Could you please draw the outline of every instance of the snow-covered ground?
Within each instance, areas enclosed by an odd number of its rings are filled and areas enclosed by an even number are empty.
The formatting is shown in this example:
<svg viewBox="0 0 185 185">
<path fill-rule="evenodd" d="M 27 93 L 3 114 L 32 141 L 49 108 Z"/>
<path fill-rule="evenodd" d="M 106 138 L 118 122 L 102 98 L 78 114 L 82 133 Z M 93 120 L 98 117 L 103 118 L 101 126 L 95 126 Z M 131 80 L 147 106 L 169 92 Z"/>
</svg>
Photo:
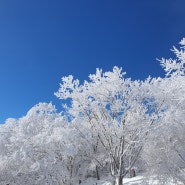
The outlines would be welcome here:
<svg viewBox="0 0 185 185">
<path fill-rule="evenodd" d="M 145 177 L 141 176 L 136 176 L 138 177 L 130 178 L 124 178 L 123 183 L 123 185 L 158 185 L 160 184 L 156 179 L 155 177 L 151 177 L 150 179 L 146 181 Z M 82 183 L 82 185 L 111 185 L 110 181 L 108 180 L 111 178 L 103 179 L 105 180 L 100 180 L 98 181 L 93 178 L 89 178 L 86 182 Z M 169 181 L 169 185 L 177 185 L 177 184 L 171 182 L 171 184 Z M 180 182 L 178 185 L 181 185 Z"/>
<path fill-rule="evenodd" d="M 86 182 L 82 183 L 82 185 L 111 185 L 110 181 L 109 179 L 111 178 L 103 179 L 105 180 L 100 180 L 98 181 L 93 178 L 89 178 Z M 143 176 L 136 176 L 138 177 L 130 178 L 124 178 L 123 183 L 123 185 L 133 185 L 142 184 L 143 180 Z"/>
</svg>

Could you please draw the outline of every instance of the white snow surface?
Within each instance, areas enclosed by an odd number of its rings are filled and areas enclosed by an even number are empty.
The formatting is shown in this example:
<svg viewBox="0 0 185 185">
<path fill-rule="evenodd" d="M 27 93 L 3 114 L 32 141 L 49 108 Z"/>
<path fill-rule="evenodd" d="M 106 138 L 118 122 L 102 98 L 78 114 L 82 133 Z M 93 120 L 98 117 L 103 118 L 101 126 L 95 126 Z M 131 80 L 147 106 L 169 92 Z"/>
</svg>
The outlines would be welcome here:
<svg viewBox="0 0 185 185">
<path fill-rule="evenodd" d="M 123 181 L 123 185 L 159 185 L 159 183 L 157 179 L 155 178 L 157 177 L 152 177 L 148 180 L 146 180 L 144 176 L 137 176 L 133 178 L 124 178 Z M 103 180 L 98 180 L 98 181 L 93 178 L 88 178 L 87 181 L 82 183 L 81 185 L 113 185 L 110 182 L 110 178 L 102 179 Z M 172 182 L 168 184 L 171 185 L 178 185 L 176 184 Z M 177 184 L 180 185 L 182 184 L 180 183 Z"/>
<path fill-rule="evenodd" d="M 85 181 L 87 182 L 82 183 L 82 185 L 111 185 L 110 181 L 109 179 L 111 178 L 107 178 L 102 180 L 96 180 L 93 178 L 89 178 Z M 123 183 L 123 185 L 133 185 L 142 184 L 143 180 L 144 177 L 142 176 L 136 176 L 138 177 L 130 178 L 124 178 Z"/>
</svg>

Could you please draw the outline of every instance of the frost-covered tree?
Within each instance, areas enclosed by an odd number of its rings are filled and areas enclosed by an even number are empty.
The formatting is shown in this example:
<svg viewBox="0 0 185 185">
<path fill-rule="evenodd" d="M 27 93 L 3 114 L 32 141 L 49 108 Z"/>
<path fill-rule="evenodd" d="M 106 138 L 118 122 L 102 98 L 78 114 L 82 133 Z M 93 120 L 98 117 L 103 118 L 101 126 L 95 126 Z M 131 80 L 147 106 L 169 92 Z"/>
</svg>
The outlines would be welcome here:
<svg viewBox="0 0 185 185">
<path fill-rule="evenodd" d="M 8 119 L 6 123 L 0 127 L 0 144 L 1 148 L 0 153 L 0 180 L 1 184 L 22 184 L 33 185 L 40 184 L 51 184 L 55 185 L 62 184 L 71 184 L 75 177 L 77 169 L 72 166 L 75 158 L 76 163 L 78 159 L 75 156 L 76 151 L 71 141 L 71 138 L 75 137 L 75 133 L 73 133 L 73 129 L 68 123 L 60 114 L 56 113 L 55 107 L 50 103 L 40 103 L 28 111 L 27 115 L 17 120 L 13 119 Z"/>
<path fill-rule="evenodd" d="M 159 86 L 159 92 L 161 92 L 161 97 L 164 97 L 164 103 L 165 107 L 163 116 L 161 118 L 162 123 L 160 128 L 150 135 L 150 142 L 146 142 L 144 153 L 142 157 L 146 159 L 151 170 L 149 171 L 153 174 L 158 174 L 161 178 L 162 182 L 167 184 L 170 182 L 167 180 L 174 180 L 176 183 L 181 182 L 185 183 L 185 38 L 180 42 L 181 46 L 179 51 L 175 46 L 172 51 L 176 54 L 176 59 L 162 59 L 160 62 L 166 72 L 166 77 L 160 82 Z"/>
<path fill-rule="evenodd" d="M 99 179 L 99 171 L 97 170 L 107 168 L 114 179 L 120 185 L 122 185 L 122 178 L 134 168 L 138 159 L 139 159 L 143 144 L 146 140 L 148 134 L 153 127 L 157 125 L 162 108 L 163 99 L 155 99 L 153 90 L 158 91 L 151 87 L 160 80 L 148 78 L 146 81 L 133 81 L 129 78 L 124 78 L 125 73 L 123 73 L 121 68 L 114 67 L 112 72 L 107 72 L 103 73 L 101 69 L 97 69 L 96 74 L 89 75 L 89 81 L 85 81 L 81 85 L 78 80 L 74 80 L 72 76 L 64 77 L 63 76 L 59 91 L 55 95 L 61 99 L 65 99 L 70 100 L 70 104 L 64 106 L 68 118 L 80 134 L 84 144 L 84 157 L 91 158 L 92 164 Z"/>
</svg>

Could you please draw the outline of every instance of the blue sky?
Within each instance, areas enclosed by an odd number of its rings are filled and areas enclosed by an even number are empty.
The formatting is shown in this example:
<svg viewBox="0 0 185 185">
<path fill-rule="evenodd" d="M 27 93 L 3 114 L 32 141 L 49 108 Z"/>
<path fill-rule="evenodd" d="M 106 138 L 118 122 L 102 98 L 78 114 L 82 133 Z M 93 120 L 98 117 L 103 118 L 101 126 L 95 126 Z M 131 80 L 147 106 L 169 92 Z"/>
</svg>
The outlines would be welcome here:
<svg viewBox="0 0 185 185">
<path fill-rule="evenodd" d="M 134 79 L 144 79 L 149 75 L 154 76 L 164 76 L 163 72 L 155 58 L 167 57 L 174 57 L 170 50 L 174 44 L 177 46 L 179 41 L 185 36 L 185 14 L 184 10 L 185 4 L 185 0 L 119 0 L 115 1 L 111 0 L 15 0 L 1 0 L 0 3 L 0 103 L 0 123 L 3 123 L 7 118 L 11 117 L 18 118 L 23 116 L 31 107 L 40 102 L 52 102 L 59 108 L 60 101 L 53 94 L 58 90 L 61 77 L 71 74 L 82 81 L 86 79 L 90 73 L 94 73 L 96 68 L 101 68 L 105 71 L 112 70 L 113 66 L 123 67 L 123 70 L 127 72 L 127 77 L 131 77 Z"/>
</svg>

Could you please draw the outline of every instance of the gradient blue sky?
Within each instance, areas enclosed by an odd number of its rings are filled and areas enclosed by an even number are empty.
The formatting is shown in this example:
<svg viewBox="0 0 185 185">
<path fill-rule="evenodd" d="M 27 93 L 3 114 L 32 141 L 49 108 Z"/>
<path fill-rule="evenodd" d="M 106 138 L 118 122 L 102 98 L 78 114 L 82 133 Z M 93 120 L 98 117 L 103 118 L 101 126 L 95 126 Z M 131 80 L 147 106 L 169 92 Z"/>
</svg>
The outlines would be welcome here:
<svg viewBox="0 0 185 185">
<path fill-rule="evenodd" d="M 155 76 L 164 76 L 163 71 L 156 60 L 156 58 L 167 57 L 174 57 L 170 50 L 174 44 L 177 46 L 179 41 L 185 36 L 185 0 L 81 0 L 1 0 L 0 3 L 0 123 L 3 123 L 7 118 L 11 117 L 18 118 L 23 116 L 31 107 L 40 102 L 52 102 L 59 108 L 60 101 L 53 94 L 58 90 L 61 77 L 71 74 L 83 81 L 87 78 L 90 73 L 94 73 L 97 67 L 101 68 L 105 71 L 112 70 L 113 66 L 123 67 L 123 70 L 127 72 L 127 77 L 131 77 L 134 79 L 145 79 L 148 75 Z"/>
</svg>

